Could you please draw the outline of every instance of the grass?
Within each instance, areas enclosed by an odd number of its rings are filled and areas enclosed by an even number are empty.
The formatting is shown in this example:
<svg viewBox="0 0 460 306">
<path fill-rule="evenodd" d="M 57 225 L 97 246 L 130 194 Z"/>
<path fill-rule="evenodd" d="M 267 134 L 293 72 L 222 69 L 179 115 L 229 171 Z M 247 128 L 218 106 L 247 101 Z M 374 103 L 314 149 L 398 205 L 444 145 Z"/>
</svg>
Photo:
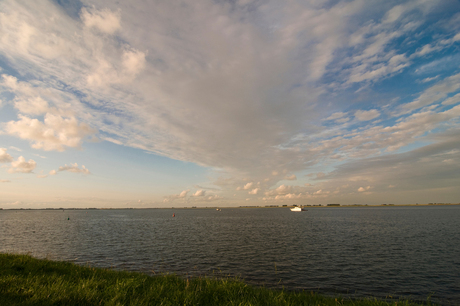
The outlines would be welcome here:
<svg viewBox="0 0 460 306">
<path fill-rule="evenodd" d="M 386 305 L 421 305 L 406 301 L 385 301 L 374 299 L 359 300 L 325 297 L 313 292 L 291 292 L 283 290 L 275 290 L 250 286 L 237 279 L 221 279 L 202 277 L 191 279 L 185 279 L 175 275 L 150 276 L 140 273 L 119 271 L 81 266 L 67 262 L 61 262 L 34 258 L 28 255 L 0 254 L 0 305 L 354 305 L 358 306 L 365 305 L 381 306 Z"/>
</svg>

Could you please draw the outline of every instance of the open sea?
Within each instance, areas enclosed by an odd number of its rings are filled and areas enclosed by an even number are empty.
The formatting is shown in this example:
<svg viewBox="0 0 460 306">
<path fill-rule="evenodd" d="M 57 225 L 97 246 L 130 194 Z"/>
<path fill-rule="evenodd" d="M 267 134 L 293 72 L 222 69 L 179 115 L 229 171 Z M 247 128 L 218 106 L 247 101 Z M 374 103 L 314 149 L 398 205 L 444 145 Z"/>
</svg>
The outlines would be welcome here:
<svg viewBox="0 0 460 306">
<path fill-rule="evenodd" d="M 389 207 L 310 208 L 305 212 L 292 212 L 287 208 L 229 208 L 218 211 L 212 209 L 84 210 L 0 210 L 0 252 L 27 253 L 37 257 L 69 261 L 79 264 L 142 272 L 150 274 L 174 273 L 186 276 L 238 276 L 253 285 L 294 290 L 316 291 L 326 295 L 339 295 L 358 298 L 373 296 L 385 299 L 409 298 L 418 301 L 426 301 L 429 295 L 432 301 L 444 305 L 460 305 L 460 206 L 439 206 Z"/>
</svg>

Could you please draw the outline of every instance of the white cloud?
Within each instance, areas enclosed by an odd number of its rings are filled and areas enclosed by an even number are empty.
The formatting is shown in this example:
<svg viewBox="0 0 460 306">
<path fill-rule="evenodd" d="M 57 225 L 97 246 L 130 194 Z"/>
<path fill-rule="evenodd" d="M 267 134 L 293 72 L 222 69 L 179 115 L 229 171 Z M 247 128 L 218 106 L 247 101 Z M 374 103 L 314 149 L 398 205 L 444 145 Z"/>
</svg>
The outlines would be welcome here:
<svg viewBox="0 0 460 306">
<path fill-rule="evenodd" d="M 282 184 L 280 186 L 273 190 L 266 191 L 265 194 L 266 196 L 279 195 L 283 195 L 294 192 L 293 191 L 293 187 L 291 186 Z"/>
<path fill-rule="evenodd" d="M 378 110 L 374 109 L 366 111 L 360 110 L 356 111 L 354 115 L 356 119 L 357 119 L 360 121 L 368 121 L 376 118 L 380 116 L 380 112 Z"/>
<path fill-rule="evenodd" d="M 430 82 L 439 78 L 439 75 L 438 75 L 434 77 L 429 77 L 424 79 L 419 82 L 424 83 Z"/>
<path fill-rule="evenodd" d="M 16 121 L 11 121 L 7 123 L 6 130 L 9 134 L 18 136 L 19 138 L 29 140 L 32 142 L 32 147 L 36 149 L 42 149 L 46 151 L 56 150 L 59 151 L 64 151 L 66 147 L 79 148 L 84 138 L 95 133 L 95 130 L 83 123 L 79 123 L 75 117 L 65 118 L 58 115 L 53 115 L 48 112 L 45 116 L 44 122 L 21 115 L 19 115 L 20 120 Z"/>
<path fill-rule="evenodd" d="M 256 188 L 248 192 L 248 194 L 254 195 L 258 194 L 259 190 L 260 190 L 260 188 Z"/>
<path fill-rule="evenodd" d="M 205 190 L 198 190 L 191 196 L 194 197 L 200 197 L 205 196 Z"/>
<path fill-rule="evenodd" d="M 0 163 L 8 163 L 13 161 L 13 157 L 7 153 L 7 149 L 3 148 L 0 148 Z"/>
<path fill-rule="evenodd" d="M 5 205 L 18 206 L 24 203 L 21 201 L 14 201 L 16 202 L 6 203 L 5 204 Z"/>
<path fill-rule="evenodd" d="M 297 180 L 297 178 L 295 174 L 293 174 L 289 176 L 285 176 L 284 179 L 285 180 Z"/>
<path fill-rule="evenodd" d="M 19 100 L 19 99 L 15 101 L 15 106 L 20 112 L 24 114 L 39 115 L 46 113 L 49 110 L 48 103 L 40 97 L 32 97 L 25 100 Z"/>
<path fill-rule="evenodd" d="M 127 50 L 123 52 L 122 59 L 122 63 L 125 73 L 129 75 L 130 76 L 134 76 L 144 69 L 145 63 L 145 58 L 146 54 L 143 52 L 133 49 L 129 50 Z"/>
<path fill-rule="evenodd" d="M 35 161 L 31 159 L 27 162 L 24 157 L 20 156 L 17 161 L 15 161 L 11 162 L 11 168 L 7 171 L 10 173 L 32 173 L 36 166 L 36 162 Z"/>
<path fill-rule="evenodd" d="M 60 166 L 57 171 L 61 172 L 62 171 L 66 171 L 76 173 L 91 174 L 89 170 L 83 165 L 82 164 L 82 168 L 79 168 L 77 163 L 73 163 L 75 164 L 70 164 L 70 166 L 67 165 L 67 164 L 64 166 Z M 53 175 L 51 170 L 50 175 Z M 56 173 L 55 171 L 54 174 Z"/>
<path fill-rule="evenodd" d="M 56 175 L 57 173 L 57 171 L 55 170 L 51 170 L 49 173 L 49 175 Z"/>
<path fill-rule="evenodd" d="M 186 200 L 186 197 L 188 193 L 190 190 L 183 190 L 181 193 L 167 196 L 164 197 L 163 203 L 167 203 L 172 202 L 178 199 Z"/>
<path fill-rule="evenodd" d="M 0 179 L 0 183 L 8 183 L 12 181 L 8 180 L 2 179 L 1 181 Z"/>
<path fill-rule="evenodd" d="M 460 93 L 459 93 L 455 95 L 449 98 L 448 98 L 442 102 L 442 105 L 449 105 L 456 104 L 460 102 Z"/>
<path fill-rule="evenodd" d="M 94 8 L 82 8 L 80 16 L 85 26 L 89 28 L 94 28 L 104 33 L 109 34 L 114 34 L 120 27 L 120 11 L 116 12 L 111 11 L 107 9 L 98 10 Z"/>
<path fill-rule="evenodd" d="M 347 113 L 341 112 L 336 112 L 334 113 L 325 119 L 326 120 L 333 120 L 340 119 L 347 115 Z"/>
<path fill-rule="evenodd" d="M 89 74 L 86 79 L 88 85 L 95 88 L 106 87 L 113 84 L 124 84 L 132 82 L 135 78 L 145 67 L 145 53 L 134 49 L 124 50 L 121 56 L 121 66 L 117 68 L 117 63 L 112 63 L 101 57 L 98 62 L 97 66 Z"/>
<path fill-rule="evenodd" d="M 252 185 L 253 187 L 253 182 L 248 182 L 250 183 L 245 184 L 243 188 L 244 190 L 248 190 L 251 189 Z"/>
<path fill-rule="evenodd" d="M 205 197 L 204 196 L 203 200 L 211 202 L 212 201 L 217 201 L 223 199 L 224 197 L 217 195 L 210 195 Z"/>
<path fill-rule="evenodd" d="M 372 187 L 368 186 L 366 187 L 360 187 L 358 188 L 358 192 L 363 192 L 368 190 Z"/>
</svg>

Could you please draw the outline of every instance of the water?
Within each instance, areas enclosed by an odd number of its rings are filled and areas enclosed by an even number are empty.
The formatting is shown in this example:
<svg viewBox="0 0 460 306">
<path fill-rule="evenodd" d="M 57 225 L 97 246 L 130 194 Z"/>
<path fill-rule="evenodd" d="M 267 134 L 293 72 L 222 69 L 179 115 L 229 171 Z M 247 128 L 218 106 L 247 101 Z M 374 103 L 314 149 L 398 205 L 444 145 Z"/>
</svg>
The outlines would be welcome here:
<svg viewBox="0 0 460 306">
<path fill-rule="evenodd" d="M 412 207 L 313 208 L 301 213 L 290 212 L 288 208 L 261 208 L 225 209 L 218 211 L 211 209 L 176 209 L 126 210 L 0 211 L 0 252 L 30 253 L 35 256 L 67 261 L 101 267 L 138 271 L 151 274 L 173 272 L 183 275 L 221 275 L 239 276 L 251 284 L 290 290 L 314 290 L 324 294 L 357 297 L 402 297 L 425 301 L 430 294 L 433 301 L 446 305 L 460 305 L 460 206 L 425 206 Z"/>
</svg>

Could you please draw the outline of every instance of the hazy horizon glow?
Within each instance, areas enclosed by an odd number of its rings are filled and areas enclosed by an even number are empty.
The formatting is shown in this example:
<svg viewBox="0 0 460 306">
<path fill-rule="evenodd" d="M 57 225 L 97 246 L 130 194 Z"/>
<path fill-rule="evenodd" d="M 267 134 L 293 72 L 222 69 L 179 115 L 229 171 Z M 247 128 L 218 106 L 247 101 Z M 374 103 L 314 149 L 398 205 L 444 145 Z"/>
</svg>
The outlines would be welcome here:
<svg viewBox="0 0 460 306">
<path fill-rule="evenodd" d="M 161 1 L 116 3 L 112 1 L 31 1 L 4 0 L 0 7 L 0 208 L 84 207 L 137 207 L 228 206 L 335 203 L 352 204 L 460 202 L 460 3 L 454 0 L 378 1 L 288 1 L 234 0 Z"/>
</svg>

